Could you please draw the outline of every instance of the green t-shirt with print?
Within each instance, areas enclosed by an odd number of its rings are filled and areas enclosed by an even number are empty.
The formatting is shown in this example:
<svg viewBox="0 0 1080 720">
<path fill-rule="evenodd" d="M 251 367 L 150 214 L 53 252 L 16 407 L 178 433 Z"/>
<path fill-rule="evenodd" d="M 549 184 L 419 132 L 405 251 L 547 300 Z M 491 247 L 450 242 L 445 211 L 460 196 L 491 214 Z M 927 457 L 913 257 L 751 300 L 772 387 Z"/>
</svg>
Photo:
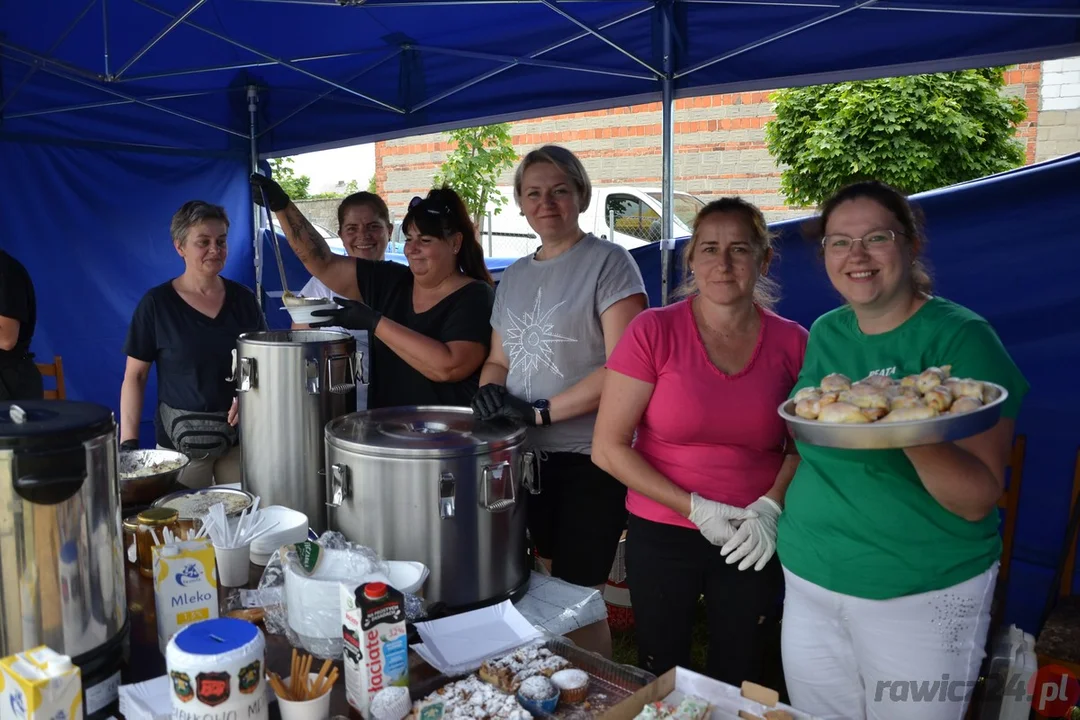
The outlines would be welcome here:
<svg viewBox="0 0 1080 720">
<path fill-rule="evenodd" d="M 801 461 L 786 496 L 785 509 L 779 520 L 777 550 L 783 566 L 798 576 L 834 592 L 870 599 L 886 599 L 946 588 L 969 579 L 987 570 L 1000 557 L 999 516 L 995 511 L 982 521 L 970 522 L 945 509 L 927 492 L 903 450 L 841 450 L 798 443 Z M 842 373 L 854 381 L 875 373 L 898 378 L 936 366 L 951 365 L 951 375 L 998 383 L 1009 391 L 1001 414 L 1015 419 L 1029 386 L 990 325 L 974 312 L 942 298 L 932 298 L 901 326 L 884 334 L 866 335 L 859 328 L 854 312 L 847 305 L 824 314 L 811 327 L 802 370 L 792 394 L 804 387 L 817 385 L 829 373 Z"/>
</svg>

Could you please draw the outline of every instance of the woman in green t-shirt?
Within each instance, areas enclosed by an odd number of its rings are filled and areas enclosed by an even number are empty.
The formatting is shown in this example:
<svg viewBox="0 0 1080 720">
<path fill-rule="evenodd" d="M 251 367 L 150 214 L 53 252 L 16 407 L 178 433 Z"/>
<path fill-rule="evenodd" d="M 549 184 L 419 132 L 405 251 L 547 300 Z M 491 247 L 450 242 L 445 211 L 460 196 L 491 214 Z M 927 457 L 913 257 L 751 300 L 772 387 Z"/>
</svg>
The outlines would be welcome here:
<svg viewBox="0 0 1080 720">
<path fill-rule="evenodd" d="M 1028 385 L 986 319 L 959 305 L 931 294 L 931 280 L 919 258 L 925 242 L 913 209 L 901 193 L 881 183 L 864 181 L 841 190 L 825 204 L 819 221 L 823 258 L 830 281 L 847 303 L 819 318 L 811 327 L 803 368 L 792 394 L 836 372 L 854 380 L 877 374 L 898 379 L 934 367 L 951 366 L 951 375 L 998 383 L 1009 391 L 1000 422 L 988 431 L 965 440 L 898 450 L 838 450 L 796 443 L 801 459 L 778 524 L 778 553 L 785 571 L 786 593 L 783 627 L 783 660 L 787 686 L 793 706 L 821 717 L 930 720 L 962 717 L 982 659 L 1001 548 L 996 503 L 1002 491 L 1015 420 Z"/>
</svg>

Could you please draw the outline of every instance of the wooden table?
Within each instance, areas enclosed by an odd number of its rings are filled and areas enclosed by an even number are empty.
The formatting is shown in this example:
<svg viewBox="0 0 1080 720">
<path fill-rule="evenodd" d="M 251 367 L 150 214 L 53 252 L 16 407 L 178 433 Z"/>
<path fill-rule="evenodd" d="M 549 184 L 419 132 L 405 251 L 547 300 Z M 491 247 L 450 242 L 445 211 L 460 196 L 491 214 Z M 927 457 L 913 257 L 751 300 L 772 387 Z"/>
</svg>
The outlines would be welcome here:
<svg viewBox="0 0 1080 720">
<path fill-rule="evenodd" d="M 130 563 L 126 569 L 126 584 L 130 629 L 130 658 L 122 673 L 122 684 L 138 683 L 160 677 L 166 673 L 165 659 L 158 646 L 153 579 L 142 576 Z M 260 622 L 266 640 L 265 663 L 266 670 L 276 672 L 283 678 L 289 675 L 292 647 L 286 636 L 267 633 Z M 436 688 L 440 681 L 440 674 L 422 660 L 414 653 L 410 652 L 410 689 L 414 698 L 422 697 Z M 339 670 L 340 678 L 331 691 L 330 716 L 345 716 L 353 720 L 362 720 L 360 715 L 346 702 L 342 664 L 338 659 L 334 664 Z M 251 564 L 249 574 L 248 588 L 256 588 L 264 568 Z M 219 587 L 219 605 L 223 608 L 232 589 Z M 278 705 L 274 702 L 270 707 L 269 717 L 273 720 L 280 720 Z"/>
</svg>

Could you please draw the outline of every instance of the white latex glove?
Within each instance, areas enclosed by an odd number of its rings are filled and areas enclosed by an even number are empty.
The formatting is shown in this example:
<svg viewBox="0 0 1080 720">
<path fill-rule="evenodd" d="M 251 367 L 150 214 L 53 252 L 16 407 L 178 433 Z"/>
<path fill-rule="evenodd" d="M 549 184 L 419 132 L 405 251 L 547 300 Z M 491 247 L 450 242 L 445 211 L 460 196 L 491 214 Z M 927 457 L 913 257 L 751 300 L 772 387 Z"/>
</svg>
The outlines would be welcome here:
<svg viewBox="0 0 1080 720">
<path fill-rule="evenodd" d="M 756 517 L 756 513 L 749 509 L 740 508 L 704 498 L 694 492 L 691 496 L 691 511 L 689 518 L 712 544 L 719 545 L 733 538 L 736 532 L 736 527 L 731 521 L 743 521 Z"/>
<path fill-rule="evenodd" d="M 741 559 L 738 569 L 744 571 L 753 565 L 756 571 L 762 570 L 775 553 L 778 518 L 782 512 L 782 508 L 770 498 L 763 496 L 746 508 L 755 512 L 754 516 L 741 524 L 733 536 L 722 547 L 721 552 L 727 559 L 727 564 L 731 564 Z"/>
</svg>

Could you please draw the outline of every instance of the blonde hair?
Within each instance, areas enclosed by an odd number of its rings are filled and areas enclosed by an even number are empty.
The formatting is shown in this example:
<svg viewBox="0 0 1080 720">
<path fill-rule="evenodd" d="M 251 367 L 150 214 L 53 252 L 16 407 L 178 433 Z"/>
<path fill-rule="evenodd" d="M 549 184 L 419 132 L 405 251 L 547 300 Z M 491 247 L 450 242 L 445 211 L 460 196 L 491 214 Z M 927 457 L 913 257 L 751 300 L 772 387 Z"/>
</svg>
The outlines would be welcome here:
<svg viewBox="0 0 1080 720">
<path fill-rule="evenodd" d="M 675 292 L 674 298 L 685 298 L 695 293 L 697 289 L 691 268 L 694 253 L 699 240 L 699 229 L 705 219 L 715 214 L 730 214 L 743 217 L 750 232 L 750 242 L 760 263 L 771 250 L 774 258 L 776 254 L 773 245 L 774 236 L 769 230 L 763 214 L 759 208 L 739 197 L 725 197 L 709 203 L 699 211 L 694 220 L 692 235 L 683 252 L 681 267 L 683 280 Z M 753 302 L 766 309 L 773 310 L 780 298 L 780 284 L 766 275 L 759 273 L 753 292 Z"/>
<path fill-rule="evenodd" d="M 574 153 L 563 147 L 556 145 L 546 145 L 528 153 L 522 160 L 515 171 L 514 180 L 514 190 L 515 202 L 520 206 L 524 174 L 529 167 L 541 163 L 548 163 L 553 165 L 563 172 L 574 186 L 578 193 L 580 202 L 580 211 L 584 212 L 590 205 L 592 188 L 591 182 L 583 165 Z"/>
</svg>

